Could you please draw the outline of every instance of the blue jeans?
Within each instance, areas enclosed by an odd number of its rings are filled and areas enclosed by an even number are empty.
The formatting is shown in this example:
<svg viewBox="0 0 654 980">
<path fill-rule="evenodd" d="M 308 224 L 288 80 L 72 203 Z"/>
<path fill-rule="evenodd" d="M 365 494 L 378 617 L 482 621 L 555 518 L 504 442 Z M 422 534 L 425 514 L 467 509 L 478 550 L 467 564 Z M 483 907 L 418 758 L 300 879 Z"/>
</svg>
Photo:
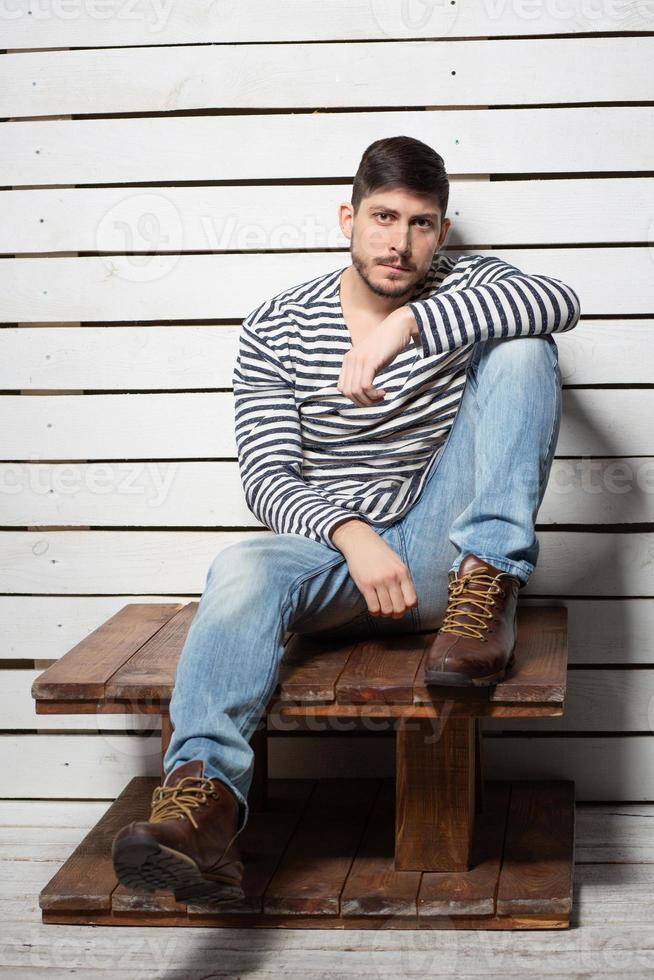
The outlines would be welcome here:
<svg viewBox="0 0 654 980">
<path fill-rule="evenodd" d="M 165 773 L 192 759 L 203 759 L 205 775 L 225 780 L 241 802 L 240 827 L 245 825 L 249 813 L 247 799 L 253 771 L 253 751 L 249 743 L 276 685 L 287 632 L 323 636 L 367 636 L 438 629 L 447 608 L 447 571 L 456 569 L 469 552 L 526 582 L 535 567 L 540 546 L 533 529 L 548 479 L 561 424 L 561 380 L 556 343 L 551 335 L 487 340 L 476 344 L 468 366 L 463 394 L 447 439 L 435 454 L 421 496 L 404 516 L 391 525 L 374 527 L 410 569 L 419 603 L 400 618 L 372 617 L 339 549 L 297 534 L 255 535 L 222 550 L 211 563 L 200 603 L 187 635 L 178 666 L 170 708 L 174 732 L 163 762 Z"/>
</svg>

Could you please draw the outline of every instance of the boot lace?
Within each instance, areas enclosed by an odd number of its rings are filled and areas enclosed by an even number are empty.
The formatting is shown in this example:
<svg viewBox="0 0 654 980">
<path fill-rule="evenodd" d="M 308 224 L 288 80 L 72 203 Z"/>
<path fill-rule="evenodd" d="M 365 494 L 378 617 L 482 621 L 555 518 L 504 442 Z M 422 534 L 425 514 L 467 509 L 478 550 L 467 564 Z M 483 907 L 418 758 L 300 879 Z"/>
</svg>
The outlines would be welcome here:
<svg viewBox="0 0 654 980">
<path fill-rule="evenodd" d="M 197 830 L 198 826 L 191 811 L 207 802 L 208 797 L 218 798 L 218 794 L 210 779 L 206 777 L 194 777 L 188 776 L 182 778 L 176 785 L 170 786 L 162 785 L 153 790 L 150 822 L 158 822 L 170 819 L 179 819 L 187 817 Z"/>
<path fill-rule="evenodd" d="M 489 621 L 493 618 L 497 595 L 504 595 L 496 577 L 480 569 L 451 580 L 448 584 L 448 607 L 440 631 L 477 639 L 486 643 Z M 460 608 L 464 605 L 475 606 L 478 610 L 467 608 Z M 462 617 L 470 618 L 472 622 L 464 622 Z M 474 589 L 467 586 L 471 584 L 479 587 Z"/>
</svg>

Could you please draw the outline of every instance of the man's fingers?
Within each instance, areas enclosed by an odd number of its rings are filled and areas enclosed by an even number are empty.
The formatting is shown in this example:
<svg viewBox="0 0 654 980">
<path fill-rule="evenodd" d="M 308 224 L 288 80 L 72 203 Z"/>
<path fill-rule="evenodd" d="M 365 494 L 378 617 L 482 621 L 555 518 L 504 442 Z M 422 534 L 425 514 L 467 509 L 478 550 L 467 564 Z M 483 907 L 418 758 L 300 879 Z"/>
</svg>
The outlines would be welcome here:
<svg viewBox="0 0 654 980">
<path fill-rule="evenodd" d="M 385 616 L 391 616 L 393 613 L 393 601 L 389 593 L 389 589 L 383 585 L 377 585 L 376 590 L 380 607 L 380 615 Z"/>
<path fill-rule="evenodd" d="M 338 390 L 355 403 L 363 407 L 368 407 L 375 404 L 385 396 L 385 391 L 376 388 L 373 383 L 374 377 L 370 378 L 370 372 L 364 362 L 348 361 L 346 355 L 337 386 Z"/>
<path fill-rule="evenodd" d="M 418 600 L 415 588 L 412 580 L 409 576 L 402 580 L 402 590 L 407 607 L 414 607 L 418 605 Z"/>
</svg>

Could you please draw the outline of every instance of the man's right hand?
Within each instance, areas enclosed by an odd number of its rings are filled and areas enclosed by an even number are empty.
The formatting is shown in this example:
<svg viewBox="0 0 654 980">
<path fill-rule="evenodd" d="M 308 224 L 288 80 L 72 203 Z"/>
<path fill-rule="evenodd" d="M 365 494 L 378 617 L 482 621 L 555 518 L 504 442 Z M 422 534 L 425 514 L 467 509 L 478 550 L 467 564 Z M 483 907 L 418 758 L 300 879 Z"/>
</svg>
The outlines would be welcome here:
<svg viewBox="0 0 654 980">
<path fill-rule="evenodd" d="M 409 608 L 417 606 L 418 600 L 413 581 L 409 570 L 397 553 L 365 521 L 353 520 L 338 526 L 330 538 L 346 558 L 351 576 L 365 599 L 371 616 L 401 618 Z"/>
</svg>

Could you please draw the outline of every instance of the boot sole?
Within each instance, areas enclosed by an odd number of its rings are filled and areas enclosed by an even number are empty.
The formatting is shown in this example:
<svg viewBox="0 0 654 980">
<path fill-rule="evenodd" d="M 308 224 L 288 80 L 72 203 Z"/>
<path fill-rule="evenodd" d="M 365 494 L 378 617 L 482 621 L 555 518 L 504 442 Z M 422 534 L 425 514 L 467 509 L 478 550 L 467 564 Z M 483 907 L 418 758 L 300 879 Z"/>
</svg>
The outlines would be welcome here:
<svg viewBox="0 0 654 980">
<path fill-rule="evenodd" d="M 476 677 L 457 672 L 447 672 L 425 671 L 424 680 L 426 685 L 435 685 L 469 687 L 484 687 L 494 685 L 504 680 L 507 672 L 515 664 L 515 647 L 505 667 L 493 674 Z"/>
<path fill-rule="evenodd" d="M 204 875 L 191 857 L 155 841 L 149 842 L 125 839 L 114 843 L 112 853 L 114 870 L 120 883 L 131 890 L 153 893 L 157 890 L 173 891 L 176 900 L 182 902 L 197 899 L 202 899 L 214 902 L 227 902 L 238 901 L 244 897 L 243 889 L 231 879 Z"/>
</svg>

